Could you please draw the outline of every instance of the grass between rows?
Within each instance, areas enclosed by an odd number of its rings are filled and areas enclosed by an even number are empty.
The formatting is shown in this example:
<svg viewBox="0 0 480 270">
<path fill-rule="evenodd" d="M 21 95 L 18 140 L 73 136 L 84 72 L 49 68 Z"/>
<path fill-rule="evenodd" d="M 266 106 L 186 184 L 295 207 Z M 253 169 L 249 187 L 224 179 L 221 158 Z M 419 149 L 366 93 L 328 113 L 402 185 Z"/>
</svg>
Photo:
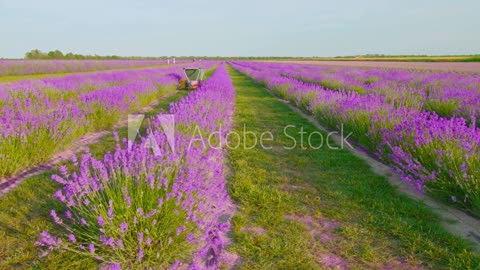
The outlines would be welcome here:
<svg viewBox="0 0 480 270">
<path fill-rule="evenodd" d="M 39 258 L 39 249 L 34 246 L 34 242 L 38 239 L 38 234 L 43 230 L 53 230 L 54 227 L 48 212 L 58 205 L 56 200 L 50 195 L 61 186 L 50 179 L 52 174 L 59 173 L 55 169 L 24 180 L 22 184 L 0 199 L 0 269 L 94 269 L 98 266 L 96 260 L 81 258 L 71 253 L 54 252 L 43 258 Z M 107 151 L 113 151 L 116 145 L 113 134 L 104 136 L 98 143 L 90 145 L 90 152 L 97 158 L 102 158 Z M 174 102 L 187 95 L 188 91 L 180 91 L 175 94 L 163 100 L 152 110 L 144 115 L 148 118 L 168 109 L 170 103 Z M 125 127 L 116 130 L 121 138 L 126 138 L 129 130 Z M 145 131 L 145 121 L 141 129 L 141 131 Z"/>
<path fill-rule="evenodd" d="M 325 141 L 321 150 L 301 149 L 299 144 L 290 151 L 284 146 L 292 146 L 292 137 L 300 142 L 300 127 L 308 134 L 318 131 L 311 123 L 294 112 L 287 106 L 270 95 L 263 87 L 237 71 L 229 69 L 237 93 L 234 122 L 234 131 L 239 133 L 248 147 L 254 143 L 253 134 L 244 134 L 244 126 L 259 137 L 262 132 L 269 131 L 273 133 L 274 140 L 264 144 L 272 149 L 264 149 L 258 145 L 252 149 L 236 148 L 229 151 L 230 166 L 232 171 L 229 181 L 230 196 L 238 203 L 238 212 L 233 221 L 233 245 L 229 248 L 241 257 L 240 269 L 316 269 L 328 267 L 349 267 L 353 269 L 412 269 L 418 266 L 433 269 L 480 269 L 480 256 L 472 251 L 469 244 L 447 232 L 439 223 L 439 218 L 422 203 L 415 201 L 396 191 L 383 176 L 376 175 L 365 162 L 356 157 L 347 150 L 336 150 L 327 148 Z M 312 136 L 313 145 L 320 145 L 320 136 Z M 284 134 L 284 127 L 289 125 L 297 127 L 288 129 L 288 136 Z"/>
</svg>

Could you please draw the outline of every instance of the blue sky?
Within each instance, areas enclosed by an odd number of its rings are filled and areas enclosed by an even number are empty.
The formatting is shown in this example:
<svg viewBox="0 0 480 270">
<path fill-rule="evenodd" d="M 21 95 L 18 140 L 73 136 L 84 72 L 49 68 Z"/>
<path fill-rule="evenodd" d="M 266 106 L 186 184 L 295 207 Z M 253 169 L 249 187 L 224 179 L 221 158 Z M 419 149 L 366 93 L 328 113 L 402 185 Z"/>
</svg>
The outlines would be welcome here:
<svg viewBox="0 0 480 270">
<path fill-rule="evenodd" d="M 22 57 L 26 51 L 36 48 L 46 51 L 57 49 L 85 54 L 136 56 L 189 55 L 228 56 L 324 56 L 353 55 L 371 53 L 398 54 L 480 54 L 480 0 L 447 1 L 443 0 L 412 0 L 396 1 L 366 0 L 362 1 L 348 0 L 326 1 L 320 0 L 270 1 L 251 0 L 233 1 L 192 1 L 188 0 L 158 1 L 88 0 L 78 1 L 22 0 L 10 1 L 0 0 L 0 57 Z"/>
</svg>

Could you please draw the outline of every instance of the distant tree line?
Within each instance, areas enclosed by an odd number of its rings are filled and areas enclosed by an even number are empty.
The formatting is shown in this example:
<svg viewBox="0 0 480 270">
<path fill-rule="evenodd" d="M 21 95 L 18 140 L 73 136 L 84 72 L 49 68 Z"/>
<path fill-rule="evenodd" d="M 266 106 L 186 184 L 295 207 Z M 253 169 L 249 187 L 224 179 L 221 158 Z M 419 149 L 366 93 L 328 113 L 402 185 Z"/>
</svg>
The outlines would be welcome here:
<svg viewBox="0 0 480 270">
<path fill-rule="evenodd" d="M 148 60 L 165 59 L 165 57 L 137 57 L 133 56 L 131 57 L 127 57 L 112 55 L 108 56 L 92 55 L 85 55 L 73 53 L 72 52 L 64 53 L 59 50 L 57 50 L 46 52 L 37 49 L 33 49 L 25 54 L 25 59 L 34 60 L 34 59 L 39 60 L 51 60 L 55 59 L 62 60 L 90 60 L 88 59 L 95 60 L 130 60 L 128 59 L 137 60 Z"/>
<path fill-rule="evenodd" d="M 118 60 L 139 59 L 137 60 L 145 59 L 145 60 L 149 59 L 154 60 L 171 58 L 191 60 L 195 59 L 214 60 L 273 60 L 271 59 L 280 60 L 311 60 L 313 57 L 284 57 L 280 56 L 248 57 L 235 57 L 213 56 L 163 56 L 155 57 L 121 56 L 113 55 L 109 56 L 89 55 L 76 54 L 71 52 L 67 53 L 57 50 L 46 52 L 37 49 L 33 49 L 25 54 L 25 59 L 42 59 L 49 60 L 47 59 L 81 60 L 89 59 L 96 60 Z"/>
<path fill-rule="evenodd" d="M 440 56 L 418 55 L 396 55 L 370 54 L 351 56 L 321 57 L 319 56 L 306 57 L 284 56 L 270 56 L 256 57 L 252 56 L 236 57 L 214 56 L 165 56 L 153 57 L 125 56 L 109 55 L 111 56 L 88 55 L 76 54 L 71 52 L 67 53 L 64 53 L 59 50 L 45 52 L 35 49 L 25 53 L 25 59 L 48 59 L 81 60 L 89 59 L 96 60 L 156 60 L 172 58 L 188 60 L 198 60 L 202 59 L 207 60 L 294 60 L 298 61 L 309 60 L 354 60 L 358 59 L 365 60 L 385 59 L 385 61 L 440 61 L 473 62 L 480 62 L 480 55 L 446 55 Z"/>
</svg>

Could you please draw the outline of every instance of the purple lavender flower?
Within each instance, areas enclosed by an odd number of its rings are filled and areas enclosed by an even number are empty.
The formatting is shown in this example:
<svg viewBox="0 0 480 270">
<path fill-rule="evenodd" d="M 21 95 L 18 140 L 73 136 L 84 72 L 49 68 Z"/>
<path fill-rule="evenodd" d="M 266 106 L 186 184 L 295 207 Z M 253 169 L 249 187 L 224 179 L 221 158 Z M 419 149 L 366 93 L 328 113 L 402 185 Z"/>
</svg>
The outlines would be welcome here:
<svg viewBox="0 0 480 270">
<path fill-rule="evenodd" d="M 95 247 L 93 243 L 90 243 L 88 247 L 89 249 L 90 254 L 94 254 L 95 252 Z"/>
<path fill-rule="evenodd" d="M 113 219 L 113 200 L 109 200 L 109 207 L 107 213 L 108 217 L 110 220 Z"/>
<path fill-rule="evenodd" d="M 126 232 L 128 228 L 128 224 L 126 222 L 122 222 L 120 225 L 120 231 L 122 234 Z"/>
<path fill-rule="evenodd" d="M 73 219 L 72 212 L 70 210 L 66 210 L 64 214 L 66 218 L 67 218 L 71 220 Z"/>
<path fill-rule="evenodd" d="M 146 215 L 145 214 L 145 218 L 149 218 L 153 216 L 157 213 L 157 210 L 154 209 L 151 211 Z"/>
<path fill-rule="evenodd" d="M 114 137 L 114 139 L 117 143 L 118 142 L 120 141 L 119 137 L 118 132 L 115 131 L 113 132 L 112 133 Z"/>
<path fill-rule="evenodd" d="M 120 263 L 114 263 L 110 265 L 110 270 L 121 270 L 121 268 Z"/>
<path fill-rule="evenodd" d="M 83 218 L 81 218 L 81 222 L 80 220 L 81 225 L 87 226 L 88 225 L 87 221 Z"/>
<path fill-rule="evenodd" d="M 180 261 L 176 260 L 172 266 L 171 265 L 170 270 L 174 270 L 177 269 L 180 264 Z"/>
<path fill-rule="evenodd" d="M 98 225 L 102 227 L 105 225 L 105 221 L 102 215 L 99 215 L 97 219 Z"/>
<path fill-rule="evenodd" d="M 64 196 L 62 191 L 60 190 L 56 191 L 53 195 L 53 197 L 57 199 L 61 202 L 64 203 L 66 201 L 66 197 Z"/>
<path fill-rule="evenodd" d="M 128 196 L 125 196 L 125 200 L 128 207 L 130 207 L 132 203 L 131 204 L 131 200 L 130 196 L 126 195 Z"/>
<path fill-rule="evenodd" d="M 61 225 L 63 223 L 62 219 L 59 218 L 55 210 L 51 210 L 50 212 L 50 216 L 51 216 L 55 223 Z"/>
<path fill-rule="evenodd" d="M 138 262 L 141 262 L 144 256 L 144 252 L 142 248 L 139 248 L 137 258 L 138 258 Z"/>
<path fill-rule="evenodd" d="M 74 234 L 69 234 L 68 239 L 71 243 L 75 243 L 76 242 L 76 238 L 75 238 Z"/>
<path fill-rule="evenodd" d="M 59 238 L 53 237 L 50 233 L 46 231 L 42 231 L 40 234 L 40 240 L 36 242 L 35 241 L 35 245 L 39 246 L 56 247 L 60 245 L 61 244 L 61 240 Z"/>
<path fill-rule="evenodd" d="M 69 177 L 68 170 L 67 166 L 63 165 L 59 167 L 60 174 L 64 177 L 67 178 Z"/>
<path fill-rule="evenodd" d="M 116 242 L 116 244 L 119 249 L 123 249 L 124 248 L 122 239 L 118 239 Z"/>
<path fill-rule="evenodd" d="M 193 233 L 189 233 L 187 236 L 187 238 L 186 238 L 189 243 L 190 241 L 190 243 L 194 241 L 195 239 L 194 234 Z"/>
<path fill-rule="evenodd" d="M 180 235 L 186 228 L 185 226 L 181 226 L 177 228 L 176 231 L 176 235 Z"/>
</svg>

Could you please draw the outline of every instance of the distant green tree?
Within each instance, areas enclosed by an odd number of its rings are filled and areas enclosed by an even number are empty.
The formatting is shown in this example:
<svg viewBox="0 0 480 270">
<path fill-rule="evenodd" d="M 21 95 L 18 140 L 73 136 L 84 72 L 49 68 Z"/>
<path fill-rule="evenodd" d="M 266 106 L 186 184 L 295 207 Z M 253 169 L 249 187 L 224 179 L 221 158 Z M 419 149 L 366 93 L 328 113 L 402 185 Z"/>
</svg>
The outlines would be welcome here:
<svg viewBox="0 0 480 270">
<path fill-rule="evenodd" d="M 47 55 L 41 51 L 37 49 L 33 49 L 25 54 L 25 58 L 28 59 L 43 59 L 47 57 Z"/>
<path fill-rule="evenodd" d="M 69 60 L 75 59 L 75 57 L 73 53 L 71 52 L 70 52 L 64 55 L 65 60 L 66 59 L 70 59 Z"/>
<path fill-rule="evenodd" d="M 48 58 L 51 59 L 62 59 L 64 58 L 64 54 L 59 50 L 54 50 L 56 51 L 52 51 L 48 52 Z"/>
</svg>

